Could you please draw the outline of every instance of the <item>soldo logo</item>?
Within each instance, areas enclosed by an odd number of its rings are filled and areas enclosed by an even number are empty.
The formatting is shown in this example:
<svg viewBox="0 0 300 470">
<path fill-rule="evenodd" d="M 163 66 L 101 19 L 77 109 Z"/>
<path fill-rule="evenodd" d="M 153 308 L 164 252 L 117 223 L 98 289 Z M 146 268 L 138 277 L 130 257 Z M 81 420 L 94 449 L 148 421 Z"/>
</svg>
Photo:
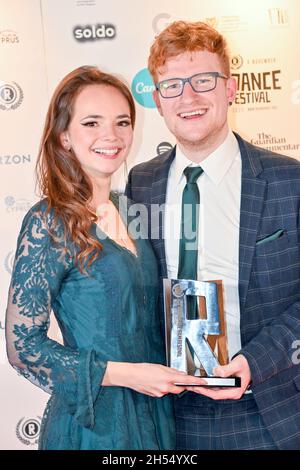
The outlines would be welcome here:
<svg viewBox="0 0 300 470">
<path fill-rule="evenodd" d="M 133 95 L 137 102 L 142 106 L 148 108 L 155 108 L 156 106 L 155 102 L 154 102 L 152 94 L 155 89 L 155 85 L 154 84 L 151 76 L 147 68 L 144 68 L 136 74 L 132 82 L 131 87 Z"/>
<path fill-rule="evenodd" d="M 98 24 L 96 25 L 87 25 L 84 27 L 80 26 L 76 26 L 73 31 L 74 38 L 78 41 L 82 42 L 87 41 L 91 41 L 103 39 L 113 39 L 116 35 L 116 29 L 114 25 L 110 24 Z"/>
</svg>

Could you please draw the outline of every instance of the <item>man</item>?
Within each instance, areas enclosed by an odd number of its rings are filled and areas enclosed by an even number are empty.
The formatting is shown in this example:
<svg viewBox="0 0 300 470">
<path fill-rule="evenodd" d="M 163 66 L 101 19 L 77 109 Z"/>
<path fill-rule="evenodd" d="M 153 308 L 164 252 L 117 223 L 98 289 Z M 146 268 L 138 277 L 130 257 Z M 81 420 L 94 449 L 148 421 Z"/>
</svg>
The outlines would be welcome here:
<svg viewBox="0 0 300 470">
<path fill-rule="evenodd" d="M 230 76 L 230 64 L 225 40 L 216 30 L 201 22 L 192 23 L 179 21 L 168 26 L 156 39 L 150 51 L 149 68 L 156 85 L 154 97 L 158 110 L 177 142 L 174 149 L 145 163 L 139 164 L 131 170 L 126 191 L 129 198 L 150 208 L 165 203 L 159 236 L 152 238 L 153 247 L 158 258 L 161 278 L 179 278 L 187 255 L 181 231 L 183 205 L 188 191 L 197 196 L 200 207 L 197 240 L 198 249 L 193 261 L 196 265 L 196 279 L 201 280 L 222 279 L 224 288 L 224 307 L 227 323 L 230 360 L 229 365 L 217 367 L 215 375 L 226 377 L 233 375 L 241 377 L 241 388 L 211 390 L 198 387 L 176 399 L 177 437 L 178 449 L 300 449 L 300 368 L 295 349 L 300 339 L 300 272 L 299 241 L 300 163 L 294 159 L 278 155 L 251 145 L 229 129 L 227 117 L 228 109 L 235 99 L 236 83 Z M 188 179 L 194 171 L 193 181 Z"/>
</svg>

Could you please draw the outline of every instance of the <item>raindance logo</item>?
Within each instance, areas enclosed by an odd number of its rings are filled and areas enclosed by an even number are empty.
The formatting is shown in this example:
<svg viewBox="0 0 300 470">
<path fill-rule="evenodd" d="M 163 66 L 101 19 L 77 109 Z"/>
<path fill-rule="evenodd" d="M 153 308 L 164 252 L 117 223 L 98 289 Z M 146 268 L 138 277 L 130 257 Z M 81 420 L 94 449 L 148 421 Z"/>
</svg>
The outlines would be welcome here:
<svg viewBox="0 0 300 470">
<path fill-rule="evenodd" d="M 20 42 L 19 39 L 19 38 L 16 32 L 11 30 L 2 30 L 4 31 L 0 31 L 0 45 L 5 44 L 16 44 Z"/>
<path fill-rule="evenodd" d="M 19 440 L 25 445 L 31 446 L 38 444 L 38 439 L 40 431 L 41 423 L 41 418 L 35 419 L 30 418 L 30 419 L 25 420 L 24 416 L 17 424 L 16 429 L 16 434 Z"/>
<path fill-rule="evenodd" d="M 152 94 L 155 89 L 155 85 L 154 84 L 151 76 L 147 68 L 144 68 L 136 74 L 132 82 L 131 88 L 134 97 L 139 104 L 147 108 L 155 108 L 156 106 L 155 102 L 154 102 Z"/>
<path fill-rule="evenodd" d="M 271 104 L 271 92 L 281 90 L 282 88 L 280 84 L 281 70 L 270 70 L 272 71 L 256 72 L 249 72 L 233 73 L 232 77 L 236 79 L 238 91 L 236 95 L 235 103 L 239 105 L 248 104 L 255 104 L 259 103 L 266 104 Z"/>
<path fill-rule="evenodd" d="M 4 263 L 6 271 L 11 275 L 12 273 L 14 262 L 14 252 L 12 251 L 10 251 L 7 255 Z"/>
<path fill-rule="evenodd" d="M 84 27 L 76 26 L 73 30 L 73 35 L 76 40 L 81 42 L 98 40 L 103 39 L 114 39 L 116 35 L 116 29 L 114 25 L 110 24 L 98 24 L 96 25 L 88 25 Z"/>
<path fill-rule="evenodd" d="M 162 142 L 156 147 L 157 155 L 161 155 L 167 151 L 173 149 L 173 145 L 171 143 L 167 142 Z"/>
<path fill-rule="evenodd" d="M 242 56 L 240 55 L 236 55 L 231 58 L 231 68 L 235 70 L 236 70 L 242 67 L 244 62 Z"/>
<path fill-rule="evenodd" d="M 19 199 L 17 200 L 12 196 L 6 196 L 4 200 L 6 207 L 6 211 L 9 213 L 23 212 L 27 212 L 30 208 L 32 204 L 31 203 L 30 201 L 24 198 Z"/>
<path fill-rule="evenodd" d="M 14 110 L 19 107 L 23 100 L 24 96 L 23 92 L 20 86 L 15 82 L 5 83 L 0 86 L 0 110 Z"/>
</svg>

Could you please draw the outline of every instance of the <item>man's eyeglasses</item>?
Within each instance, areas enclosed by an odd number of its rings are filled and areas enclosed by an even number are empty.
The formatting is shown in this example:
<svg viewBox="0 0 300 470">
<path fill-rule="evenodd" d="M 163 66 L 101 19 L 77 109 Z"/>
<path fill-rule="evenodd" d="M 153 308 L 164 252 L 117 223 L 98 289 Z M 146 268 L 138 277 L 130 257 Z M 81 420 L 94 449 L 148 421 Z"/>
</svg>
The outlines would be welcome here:
<svg viewBox="0 0 300 470">
<path fill-rule="evenodd" d="M 228 77 L 222 73 L 216 72 L 202 72 L 204 73 L 199 73 L 187 78 L 173 78 L 164 80 L 159 82 L 154 85 L 159 92 L 163 98 L 172 98 L 180 96 L 183 92 L 184 86 L 188 81 L 194 91 L 194 92 L 201 93 L 210 91 L 215 89 L 217 82 L 217 78 L 222 78 L 227 79 Z"/>
</svg>

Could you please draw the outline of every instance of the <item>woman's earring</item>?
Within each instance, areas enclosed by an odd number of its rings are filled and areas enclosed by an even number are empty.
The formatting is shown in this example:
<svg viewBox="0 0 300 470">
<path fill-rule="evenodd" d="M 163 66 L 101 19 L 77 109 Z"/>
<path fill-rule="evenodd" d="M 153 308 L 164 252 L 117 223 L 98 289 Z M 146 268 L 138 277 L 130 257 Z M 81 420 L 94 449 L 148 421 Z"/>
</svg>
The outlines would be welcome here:
<svg viewBox="0 0 300 470">
<path fill-rule="evenodd" d="M 64 145 L 65 150 L 69 151 L 71 150 L 71 146 L 69 141 L 67 140 L 65 140 L 64 143 L 63 147 Z"/>
</svg>

